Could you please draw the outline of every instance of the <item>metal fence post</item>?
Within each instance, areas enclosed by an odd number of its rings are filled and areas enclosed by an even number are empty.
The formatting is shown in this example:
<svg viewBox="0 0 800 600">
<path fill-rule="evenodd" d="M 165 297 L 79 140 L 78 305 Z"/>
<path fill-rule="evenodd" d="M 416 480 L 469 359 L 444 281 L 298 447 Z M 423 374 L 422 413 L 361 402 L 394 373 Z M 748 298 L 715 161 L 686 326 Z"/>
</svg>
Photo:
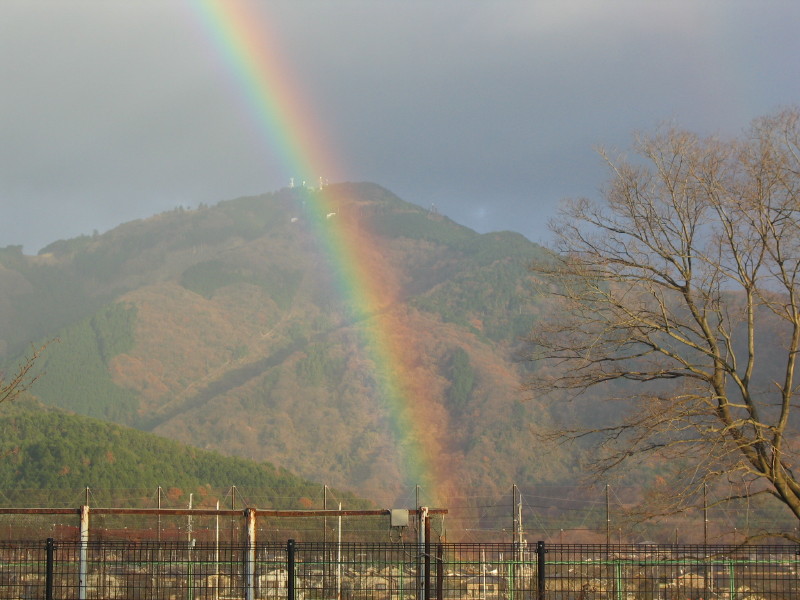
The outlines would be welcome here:
<svg viewBox="0 0 800 600">
<path fill-rule="evenodd" d="M 430 519 L 426 517 L 425 524 L 425 535 L 424 558 L 424 566 L 425 570 L 424 574 L 425 586 L 424 584 L 425 592 L 424 600 L 432 600 L 431 589 L 431 532 Z"/>
<path fill-rule="evenodd" d="M 536 549 L 537 559 L 537 600 L 545 600 L 545 569 L 546 565 L 545 558 L 546 550 L 544 541 L 538 541 Z"/>
<path fill-rule="evenodd" d="M 443 600 L 444 594 L 443 595 L 444 589 L 443 590 L 444 583 L 444 562 L 443 547 L 441 543 L 437 544 L 436 569 L 436 600 Z"/>
<path fill-rule="evenodd" d="M 245 596 L 246 600 L 254 600 L 255 596 L 256 568 L 256 509 L 248 508 L 245 509 L 246 531 L 245 577 Z"/>
<path fill-rule="evenodd" d="M 87 596 L 88 551 L 89 535 L 89 505 L 83 505 L 80 509 L 80 536 L 79 567 L 78 594 L 79 600 L 86 600 Z"/>
<path fill-rule="evenodd" d="M 294 539 L 289 539 L 287 542 L 287 600 L 295 600 L 295 554 L 296 548 Z"/>
<path fill-rule="evenodd" d="M 47 538 L 46 543 L 46 573 L 45 592 L 46 600 L 53 600 L 54 551 L 54 538 Z"/>
<path fill-rule="evenodd" d="M 428 582 L 425 575 L 429 577 L 430 569 L 429 558 L 426 553 L 429 552 L 429 547 L 426 542 L 426 535 L 429 531 L 428 518 L 428 507 L 419 507 L 417 511 L 418 523 L 418 553 L 416 561 L 417 565 L 417 587 L 419 600 L 430 600 Z"/>
</svg>

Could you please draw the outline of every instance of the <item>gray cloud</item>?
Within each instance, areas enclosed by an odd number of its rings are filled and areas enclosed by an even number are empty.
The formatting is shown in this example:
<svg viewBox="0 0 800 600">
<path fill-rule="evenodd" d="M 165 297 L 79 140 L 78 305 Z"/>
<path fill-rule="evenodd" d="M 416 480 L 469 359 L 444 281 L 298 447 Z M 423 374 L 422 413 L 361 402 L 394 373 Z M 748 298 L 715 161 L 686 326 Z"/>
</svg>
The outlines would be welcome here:
<svg viewBox="0 0 800 600">
<path fill-rule="evenodd" d="M 561 197 L 596 194 L 606 175 L 593 149 L 598 144 L 625 147 L 632 132 L 668 120 L 702 132 L 736 135 L 753 118 L 798 101 L 800 89 L 797 61 L 800 45 L 795 30 L 800 8 L 795 2 L 696 1 L 489 1 L 386 2 L 301 0 L 261 2 L 253 5 L 276 36 L 280 56 L 320 123 L 319 137 L 342 167 L 341 179 L 374 181 L 421 205 L 434 204 L 451 218 L 481 231 L 512 228 L 536 240 L 546 238 L 544 223 Z M 172 208 L 274 190 L 287 184 L 289 175 L 281 164 L 281 153 L 258 127 L 232 72 L 202 29 L 191 3 L 170 0 L 110 1 L 7 0 L 0 7 L 0 140 L 0 245 L 23 244 L 29 253 L 57 239 L 109 228 L 121 222 Z"/>
</svg>

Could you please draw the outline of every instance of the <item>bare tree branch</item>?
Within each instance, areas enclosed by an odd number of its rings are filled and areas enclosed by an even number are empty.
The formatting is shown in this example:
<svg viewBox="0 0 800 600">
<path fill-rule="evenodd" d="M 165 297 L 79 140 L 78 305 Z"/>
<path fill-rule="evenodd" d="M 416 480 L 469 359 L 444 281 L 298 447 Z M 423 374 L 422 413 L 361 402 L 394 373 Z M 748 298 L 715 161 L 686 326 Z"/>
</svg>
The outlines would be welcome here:
<svg viewBox="0 0 800 600">
<path fill-rule="evenodd" d="M 33 375 L 32 370 L 36 361 L 44 350 L 48 344 L 45 344 L 37 349 L 34 347 L 29 355 L 25 357 L 18 367 L 15 373 L 7 380 L 0 378 L 0 403 L 13 401 L 20 395 L 28 391 L 30 387 L 42 374 Z"/>
<path fill-rule="evenodd" d="M 538 362 L 537 375 L 526 384 L 531 393 L 544 397 L 560 391 L 620 404 L 613 420 L 598 404 L 593 410 L 604 418 L 550 432 L 550 439 L 596 441 L 592 469 L 603 474 L 636 457 L 652 456 L 662 460 L 682 460 L 679 494 L 672 487 L 671 510 L 683 510 L 697 500 L 698 485 L 738 486 L 724 496 L 730 501 L 769 493 L 800 519 L 800 484 L 794 474 L 800 455 L 796 360 L 800 345 L 800 112 L 792 109 L 756 121 L 741 139 L 725 141 L 671 128 L 635 138 L 636 159 L 614 158 L 605 150 L 600 151 L 612 174 L 601 204 L 584 199 L 566 201 L 551 228 L 556 237 L 555 255 L 532 266 L 543 286 L 542 297 L 553 304 L 553 315 L 530 335 L 531 360 Z"/>
</svg>

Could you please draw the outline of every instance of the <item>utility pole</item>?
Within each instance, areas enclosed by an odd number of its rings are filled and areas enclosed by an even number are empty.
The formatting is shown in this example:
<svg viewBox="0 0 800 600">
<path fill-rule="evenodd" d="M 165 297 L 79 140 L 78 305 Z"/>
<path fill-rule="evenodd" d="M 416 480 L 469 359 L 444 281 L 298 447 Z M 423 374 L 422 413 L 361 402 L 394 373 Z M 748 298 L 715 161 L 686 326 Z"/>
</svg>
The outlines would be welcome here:
<svg viewBox="0 0 800 600">
<path fill-rule="evenodd" d="M 512 484 L 512 542 L 516 543 L 517 537 L 517 532 L 518 528 L 516 512 L 517 496 L 517 488 L 516 484 Z"/>
<path fill-rule="evenodd" d="M 512 540 L 521 550 L 523 542 L 522 509 L 521 493 L 515 483 L 512 488 L 512 492 L 513 504 L 512 508 L 513 512 L 513 517 L 512 521 L 513 533 Z"/>
<path fill-rule="evenodd" d="M 708 514 L 707 491 L 707 485 L 708 484 L 704 483 L 703 490 L 703 513 L 704 545 L 707 546 L 708 544 Z"/>
<path fill-rule="evenodd" d="M 524 534 L 522 518 L 522 501 L 521 494 L 518 490 L 517 520 L 518 524 L 518 542 L 520 550 L 521 555 L 522 551 L 524 540 Z"/>
<path fill-rule="evenodd" d="M 609 484 L 606 484 L 606 545 L 610 547 L 610 528 L 611 524 L 610 513 L 610 505 Z"/>
<path fill-rule="evenodd" d="M 327 498 L 328 486 L 324 484 L 323 497 L 323 510 L 327 510 Z M 327 536 L 327 518 L 325 515 L 323 518 L 323 542 L 326 542 Z"/>
</svg>

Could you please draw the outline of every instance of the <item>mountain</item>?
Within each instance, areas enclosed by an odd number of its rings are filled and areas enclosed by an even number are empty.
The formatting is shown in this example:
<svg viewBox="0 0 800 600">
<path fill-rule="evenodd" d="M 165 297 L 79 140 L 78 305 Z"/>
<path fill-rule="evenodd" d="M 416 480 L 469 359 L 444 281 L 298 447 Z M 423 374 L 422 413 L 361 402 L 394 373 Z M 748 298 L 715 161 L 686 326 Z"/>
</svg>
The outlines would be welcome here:
<svg viewBox="0 0 800 600">
<path fill-rule="evenodd" d="M 37 366 L 43 374 L 33 391 L 43 403 L 79 414 L 123 424 L 204 449 L 271 463 L 305 477 L 374 498 L 400 495 L 416 482 L 409 478 L 412 444 L 449 494 L 471 486 L 487 490 L 509 489 L 511 485 L 569 480 L 574 468 L 570 457 L 556 452 L 545 462 L 536 458 L 528 425 L 548 419 L 534 401 L 525 401 L 519 386 L 525 366 L 514 359 L 520 340 L 535 324 L 539 308 L 529 292 L 528 262 L 545 250 L 510 231 L 481 235 L 436 213 L 404 201 L 375 184 L 353 183 L 327 186 L 324 190 L 293 188 L 191 209 L 182 208 L 120 226 L 104 234 L 57 241 L 31 257 L 13 245 L 0 250 L 0 356 L 9 372 L 29 346 L 53 339 Z M 380 292 L 369 306 L 358 305 L 357 293 L 341 293 L 348 266 L 338 263 L 332 246 L 321 243 L 327 227 L 336 227 Z M 385 364 L 363 349 L 365 334 L 378 323 L 402 364 Z M 381 387 L 397 368 L 407 374 L 406 407 L 381 404 Z M 319 194 L 335 209 L 320 212 Z M 411 421 L 399 426 L 401 409 Z"/>
</svg>

